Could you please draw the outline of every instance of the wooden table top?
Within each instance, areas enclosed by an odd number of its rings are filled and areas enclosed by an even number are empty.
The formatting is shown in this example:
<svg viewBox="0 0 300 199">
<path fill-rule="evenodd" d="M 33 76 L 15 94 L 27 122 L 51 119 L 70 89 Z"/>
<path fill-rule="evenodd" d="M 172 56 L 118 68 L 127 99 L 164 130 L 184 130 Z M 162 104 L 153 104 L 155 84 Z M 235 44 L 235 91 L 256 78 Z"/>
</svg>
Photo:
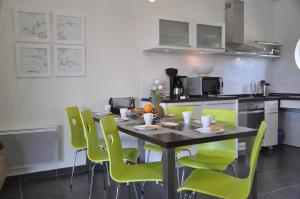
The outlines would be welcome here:
<svg viewBox="0 0 300 199">
<path fill-rule="evenodd" d="M 125 121 L 117 122 L 118 127 L 121 132 L 128 134 L 135 137 L 157 145 L 166 148 L 171 148 L 204 143 L 238 138 L 251 137 L 256 136 L 257 132 L 257 129 L 248 128 L 244 127 L 230 128 L 224 128 L 224 131 L 220 133 L 208 134 L 203 134 L 194 130 L 202 126 L 200 124 L 196 124 L 192 122 L 189 124 L 183 124 L 182 121 L 178 122 L 179 125 L 174 127 L 162 127 L 156 130 L 138 130 L 134 128 L 136 125 L 140 125 L 144 124 L 143 120 L 135 117 Z M 95 122 L 102 118 L 98 115 L 94 115 Z"/>
</svg>

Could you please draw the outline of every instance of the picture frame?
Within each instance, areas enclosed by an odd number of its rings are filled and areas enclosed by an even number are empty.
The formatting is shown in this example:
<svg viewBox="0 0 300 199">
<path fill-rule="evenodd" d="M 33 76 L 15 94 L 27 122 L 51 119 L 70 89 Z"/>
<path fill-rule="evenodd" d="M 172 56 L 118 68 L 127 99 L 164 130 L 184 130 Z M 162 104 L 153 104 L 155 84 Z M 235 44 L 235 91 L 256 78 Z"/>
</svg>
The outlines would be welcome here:
<svg viewBox="0 0 300 199">
<path fill-rule="evenodd" d="M 54 43 L 59 44 L 71 44 L 78 45 L 85 44 L 85 18 L 84 14 L 80 13 L 69 13 L 59 12 L 57 11 L 53 13 L 53 21 Z"/>
<path fill-rule="evenodd" d="M 18 42 L 40 42 L 49 43 L 50 41 L 51 34 L 50 33 L 50 11 L 46 9 L 30 9 L 20 8 L 16 7 L 14 11 L 15 24 L 16 40 Z"/>
<path fill-rule="evenodd" d="M 16 44 L 16 55 L 17 77 L 50 77 L 51 75 L 51 50 L 50 45 L 46 44 L 29 44 L 20 43 Z"/>
<path fill-rule="evenodd" d="M 80 45 L 55 45 L 54 48 L 54 66 L 55 76 L 67 76 L 74 77 L 85 76 L 86 72 L 85 53 L 85 47 Z"/>
</svg>

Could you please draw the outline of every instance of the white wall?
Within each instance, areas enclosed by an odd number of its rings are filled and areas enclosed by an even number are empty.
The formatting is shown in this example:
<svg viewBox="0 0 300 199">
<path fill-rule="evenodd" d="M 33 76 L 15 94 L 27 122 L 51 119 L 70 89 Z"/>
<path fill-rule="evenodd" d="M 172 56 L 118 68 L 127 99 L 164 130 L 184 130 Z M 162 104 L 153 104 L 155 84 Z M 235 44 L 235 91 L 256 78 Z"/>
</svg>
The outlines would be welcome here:
<svg viewBox="0 0 300 199">
<path fill-rule="evenodd" d="M 225 83 L 225 93 L 248 93 L 248 84 L 253 80 L 269 79 L 269 69 L 272 64 L 271 60 L 248 58 L 242 58 L 218 56 L 201 56 L 177 54 L 147 54 L 142 52 L 141 41 L 146 38 L 142 31 L 142 19 L 147 16 L 156 15 L 165 15 L 179 17 L 200 18 L 204 20 L 219 22 L 224 22 L 224 0 L 158 0 L 153 5 L 144 0 L 85 0 L 8 0 L 9 4 L 4 35 L 5 40 L 0 41 L 0 128 L 3 129 L 42 126 L 46 124 L 60 124 L 64 126 L 60 136 L 62 160 L 57 164 L 34 168 L 33 171 L 71 166 L 73 153 L 69 143 L 69 131 L 64 113 L 64 107 L 71 105 L 75 105 L 93 108 L 100 111 L 110 96 L 128 96 L 143 97 L 147 96 L 150 83 L 153 78 L 167 79 L 163 69 L 170 67 L 177 67 L 181 74 L 190 75 L 193 66 L 213 65 L 215 69 L 213 75 L 223 76 Z M 86 56 L 87 73 L 86 77 L 16 78 L 13 18 L 12 9 L 13 5 L 29 7 L 48 8 L 52 10 L 80 11 L 86 14 Z M 266 28 L 266 24 L 260 22 L 256 24 L 250 19 L 252 28 L 247 31 L 253 31 L 257 28 Z M 259 35 L 263 38 L 269 31 L 262 31 L 262 33 L 256 32 L 251 35 Z M 255 4 L 259 7 L 261 2 L 252 0 Z M 80 156 L 80 162 L 84 163 L 84 156 Z M 254 11 L 254 15 L 260 15 Z M 251 16 L 250 11 L 247 15 Z"/>
<path fill-rule="evenodd" d="M 297 42 L 300 37 L 300 0 L 279 0 L 275 1 L 274 8 L 274 40 L 283 43 L 282 52 L 283 58 L 279 59 L 274 62 L 273 71 L 273 78 L 274 86 L 273 90 L 276 92 L 297 93 L 300 93 L 300 70 L 298 69 L 294 60 L 294 53 L 295 47 Z"/>
</svg>

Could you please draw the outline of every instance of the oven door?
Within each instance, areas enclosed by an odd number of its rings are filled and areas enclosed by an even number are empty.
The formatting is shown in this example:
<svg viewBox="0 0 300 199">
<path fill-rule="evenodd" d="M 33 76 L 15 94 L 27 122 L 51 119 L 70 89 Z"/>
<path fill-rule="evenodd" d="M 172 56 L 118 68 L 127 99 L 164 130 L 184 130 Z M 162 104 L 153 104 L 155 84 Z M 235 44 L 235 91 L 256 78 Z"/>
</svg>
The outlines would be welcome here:
<svg viewBox="0 0 300 199">
<path fill-rule="evenodd" d="M 239 111 L 239 126 L 245 127 L 258 129 L 261 123 L 264 119 L 264 110 L 262 109 L 259 109 L 255 110 L 243 110 Z"/>
</svg>

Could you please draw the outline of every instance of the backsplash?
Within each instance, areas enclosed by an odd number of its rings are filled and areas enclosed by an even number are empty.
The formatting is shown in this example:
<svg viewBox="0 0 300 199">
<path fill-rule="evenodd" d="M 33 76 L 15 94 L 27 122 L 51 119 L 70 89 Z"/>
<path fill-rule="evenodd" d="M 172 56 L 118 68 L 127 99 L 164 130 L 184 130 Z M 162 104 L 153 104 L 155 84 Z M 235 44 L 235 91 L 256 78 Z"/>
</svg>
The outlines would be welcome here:
<svg viewBox="0 0 300 199">
<path fill-rule="evenodd" d="M 175 54 L 167 53 L 144 53 L 142 60 L 142 76 L 141 80 L 143 85 L 142 90 L 142 96 L 149 96 L 149 89 L 153 79 L 159 79 L 165 81 L 165 87 L 164 89 L 167 93 L 169 81 L 168 77 L 165 73 L 165 69 L 170 67 L 179 69 L 178 75 L 196 76 L 199 75 L 193 72 L 194 67 L 213 66 L 213 71 L 209 76 L 219 76 L 224 78 L 224 94 L 249 93 L 250 91 L 250 84 L 252 80 L 257 83 L 261 80 L 269 81 L 272 85 L 270 72 L 272 69 L 272 60 L 261 58 L 239 57 L 215 55 L 194 55 L 174 53 Z"/>
</svg>

